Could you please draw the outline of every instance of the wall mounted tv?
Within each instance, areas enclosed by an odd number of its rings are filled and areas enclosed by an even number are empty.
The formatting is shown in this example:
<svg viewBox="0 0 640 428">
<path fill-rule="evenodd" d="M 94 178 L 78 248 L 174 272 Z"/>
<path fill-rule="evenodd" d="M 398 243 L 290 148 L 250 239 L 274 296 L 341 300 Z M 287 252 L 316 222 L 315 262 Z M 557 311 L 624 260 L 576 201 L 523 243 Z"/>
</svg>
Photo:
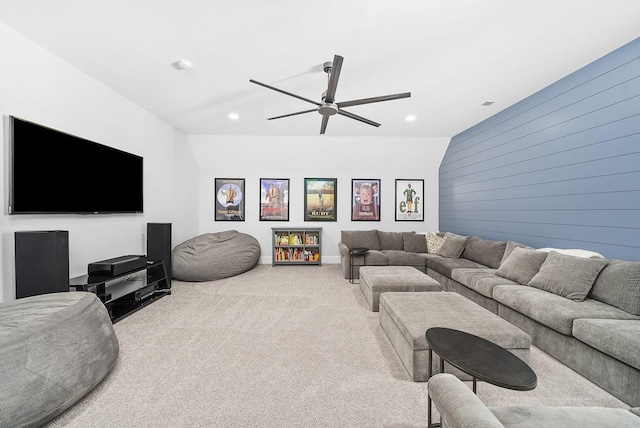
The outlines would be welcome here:
<svg viewBox="0 0 640 428">
<path fill-rule="evenodd" d="M 10 178 L 9 214 L 80 214 L 143 213 L 143 158 L 139 156 L 21 119 L 9 115 Z"/>
</svg>

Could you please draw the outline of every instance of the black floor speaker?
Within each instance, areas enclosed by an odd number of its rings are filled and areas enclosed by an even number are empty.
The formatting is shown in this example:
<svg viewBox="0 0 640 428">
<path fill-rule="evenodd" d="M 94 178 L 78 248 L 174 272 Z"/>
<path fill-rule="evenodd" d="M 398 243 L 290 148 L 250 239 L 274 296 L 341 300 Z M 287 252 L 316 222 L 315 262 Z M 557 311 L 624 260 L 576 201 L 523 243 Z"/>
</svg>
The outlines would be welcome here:
<svg viewBox="0 0 640 428">
<path fill-rule="evenodd" d="M 163 261 L 167 274 L 169 285 L 172 279 L 171 238 L 171 223 L 147 223 L 147 260 L 152 261 Z"/>
<path fill-rule="evenodd" d="M 68 231 L 17 231 L 15 235 L 15 262 L 16 298 L 20 298 L 56 292 L 69 292 L 69 244 Z"/>
</svg>

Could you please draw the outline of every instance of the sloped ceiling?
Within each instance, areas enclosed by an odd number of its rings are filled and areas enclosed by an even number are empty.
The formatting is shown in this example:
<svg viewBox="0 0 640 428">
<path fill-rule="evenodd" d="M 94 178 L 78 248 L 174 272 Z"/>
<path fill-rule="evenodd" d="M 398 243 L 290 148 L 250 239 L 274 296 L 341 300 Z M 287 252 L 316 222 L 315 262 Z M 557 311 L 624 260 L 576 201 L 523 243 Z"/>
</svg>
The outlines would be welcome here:
<svg viewBox="0 0 640 428">
<path fill-rule="evenodd" d="M 351 107 L 345 110 L 383 124 L 378 128 L 341 116 L 330 117 L 326 136 L 431 137 L 450 137 L 522 99 L 640 36 L 640 0 L 399 0 L 323 0 L 229 1 L 193 0 L 56 0 L 0 0 L 0 21 L 187 134 L 223 135 L 318 136 L 322 117 L 316 112 L 270 121 L 266 118 L 314 108 L 313 104 L 249 83 L 251 78 L 319 102 L 328 80 L 321 66 L 337 54 L 345 57 L 336 93 L 337 102 L 403 92 L 412 92 L 411 98 Z M 179 70 L 171 64 L 184 57 L 194 65 L 190 71 Z M 479 108 L 485 101 L 494 101 L 490 108 Z M 410 115 L 416 116 L 412 123 L 405 120 Z M 228 117 L 231 112 L 239 116 L 235 120 Z"/>
</svg>

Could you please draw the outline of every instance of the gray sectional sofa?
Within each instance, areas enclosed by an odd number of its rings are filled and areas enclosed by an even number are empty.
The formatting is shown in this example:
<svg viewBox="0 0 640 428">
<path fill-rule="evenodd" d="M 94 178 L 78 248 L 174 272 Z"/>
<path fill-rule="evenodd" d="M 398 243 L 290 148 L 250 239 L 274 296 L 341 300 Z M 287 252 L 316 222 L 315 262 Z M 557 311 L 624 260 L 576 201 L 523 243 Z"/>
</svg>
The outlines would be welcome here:
<svg viewBox="0 0 640 428">
<path fill-rule="evenodd" d="M 496 428 L 537 427 L 545 428 L 552 427 L 572 428 L 595 427 L 603 427 L 630 428 L 640 426 L 640 408 L 633 408 L 629 410 L 616 408 L 588 407 L 563 407 L 523 406 L 489 407 L 485 406 L 479 397 L 473 393 L 471 389 L 456 377 L 447 373 L 437 374 L 429 381 L 428 388 L 429 394 L 441 416 L 441 424 L 442 428 L 471 427 Z"/>
<path fill-rule="evenodd" d="M 341 252 L 343 272 L 347 278 L 349 268 L 348 249 L 355 245 L 371 248 L 363 259 L 354 264 L 377 265 L 411 265 L 426 273 L 440 283 L 446 291 L 455 291 L 512 323 L 530 335 L 533 344 L 630 405 L 640 407 L 640 289 L 640 262 L 605 259 L 580 250 L 581 256 L 555 249 L 537 250 L 514 241 L 493 241 L 474 236 L 463 236 L 450 233 L 440 234 L 439 247 L 411 251 L 420 238 L 426 242 L 430 234 L 371 231 L 343 231 L 339 248 Z M 404 237 L 415 244 L 404 247 Z M 399 249 L 399 234 L 403 239 L 403 250 Z"/>
</svg>

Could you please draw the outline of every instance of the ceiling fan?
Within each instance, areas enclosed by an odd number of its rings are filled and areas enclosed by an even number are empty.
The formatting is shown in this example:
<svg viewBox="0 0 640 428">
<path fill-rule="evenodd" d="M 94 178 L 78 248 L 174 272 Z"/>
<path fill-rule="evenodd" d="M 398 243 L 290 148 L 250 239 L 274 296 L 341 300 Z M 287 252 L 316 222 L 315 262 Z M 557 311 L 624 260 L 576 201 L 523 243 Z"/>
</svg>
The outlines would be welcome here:
<svg viewBox="0 0 640 428">
<path fill-rule="evenodd" d="M 335 102 L 335 95 L 344 57 L 335 54 L 333 62 L 325 62 L 323 66 L 324 72 L 328 74 L 328 86 L 326 91 L 321 95 L 321 102 L 314 101 L 309 99 L 286 91 L 251 79 L 250 82 L 299 99 L 316 105 L 316 108 L 283 115 L 269 118 L 268 120 L 278 119 L 312 112 L 316 111 L 322 115 L 322 120 L 320 134 L 324 134 L 328 123 L 329 117 L 336 114 L 360 121 L 379 128 L 380 124 L 373 121 L 344 110 L 344 108 L 359 105 L 393 100 L 410 97 L 410 92 L 401 93 L 341 102 Z"/>
</svg>

